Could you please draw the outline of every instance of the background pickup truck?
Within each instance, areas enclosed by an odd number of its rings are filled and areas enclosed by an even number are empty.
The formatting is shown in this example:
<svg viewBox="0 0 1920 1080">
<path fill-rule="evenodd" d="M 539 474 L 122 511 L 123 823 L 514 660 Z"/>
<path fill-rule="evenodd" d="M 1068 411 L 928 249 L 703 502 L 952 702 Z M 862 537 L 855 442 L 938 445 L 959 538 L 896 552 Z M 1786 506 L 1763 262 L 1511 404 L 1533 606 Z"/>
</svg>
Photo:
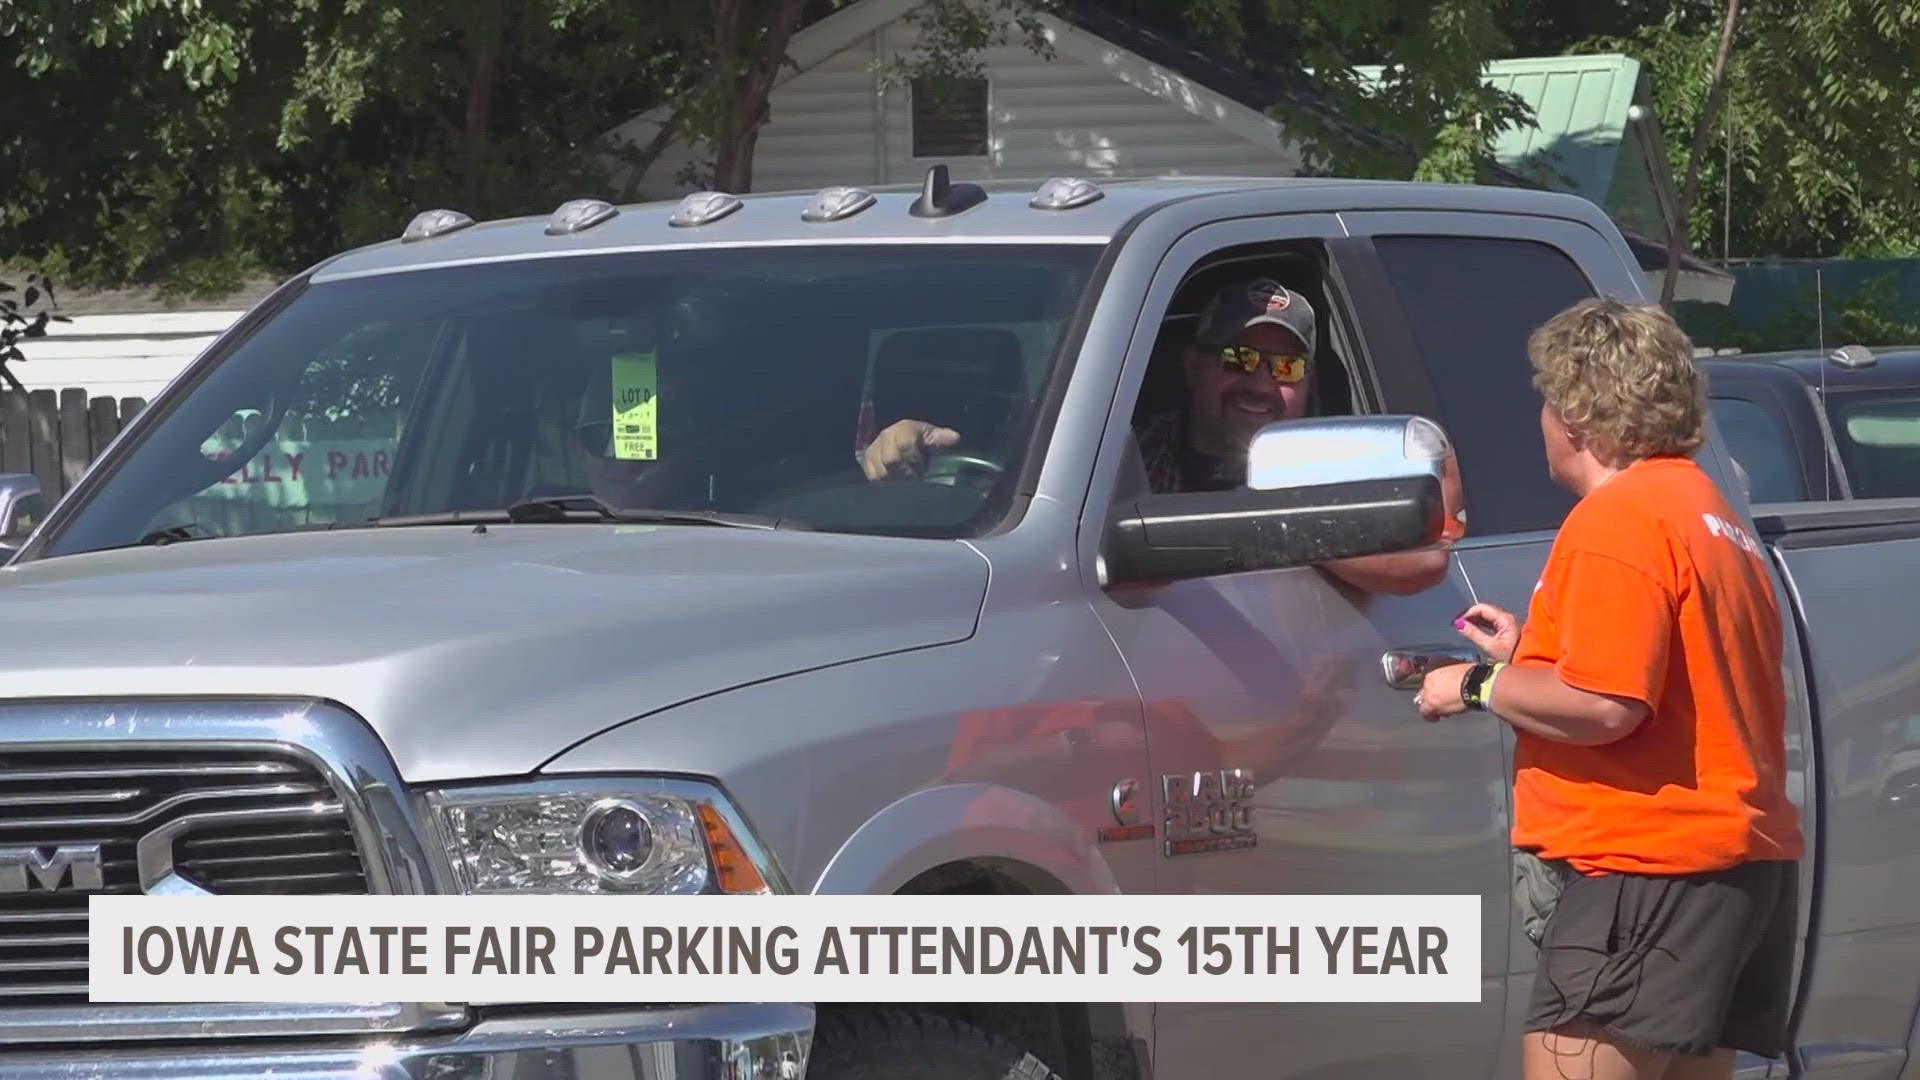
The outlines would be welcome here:
<svg viewBox="0 0 1920 1080">
<path fill-rule="evenodd" d="M 1721 356 L 1698 362 L 1708 378 L 1712 411 L 1730 452 L 1742 470 L 1753 502 L 1771 503 L 1920 497 L 1920 348 L 1877 349 L 1850 346 L 1824 353 L 1819 351 Z"/>
<path fill-rule="evenodd" d="M 485 223 L 429 212 L 394 242 L 344 254 L 297 276 L 234 327 L 118 438 L 0 576 L 0 994 L 0 1074 L 836 1078 L 1472 1078 L 1512 1076 L 1534 958 L 1508 905 L 1509 729 L 1485 714 L 1423 724 L 1410 701 L 1421 668 L 1463 654 L 1450 622 L 1477 599 L 1522 611 L 1570 498 L 1547 477 L 1524 342 L 1537 324 L 1582 296 L 1640 294 L 1636 260 L 1604 214 L 1586 201 L 1539 192 L 1319 179 L 952 184 L 936 169 L 919 189 L 690 198 L 679 205 L 566 204 L 548 218 Z M 718 1006 L 480 1009 L 449 1002 L 269 1009 L 89 1007 L 83 987 L 87 893 L 168 892 L 1166 893 L 1476 893 L 1485 898 L 1481 1001 L 1456 1005 Z M 1755 522 L 1717 431 L 1700 457 L 1768 547 L 1787 619 L 1794 790 L 1811 837 L 1791 1064 L 1742 1061 L 1742 1075 L 1911 1079 L 1920 976 L 1920 817 L 1896 777 L 1920 716 L 1920 508 L 1899 500 L 1778 504 Z M 1199 303 L 1224 279 L 1273 274 L 1310 297 L 1320 317 L 1318 416 L 1261 430 L 1244 490 L 1174 496 L 1147 491 L 1135 420 L 1178 393 L 1181 348 Z M 959 431 L 918 480 L 869 481 L 857 461 L 864 440 L 901 417 Z M 1363 595 L 1314 564 L 1396 550 L 1434 565 L 1426 587 Z M 1464 539 L 1442 549 L 1439 424 L 1457 456 L 1470 521 Z M 304 449 L 378 438 L 392 453 L 318 462 Z M 1247 828 L 1193 829 L 1199 809 L 1249 809 Z M 651 844 L 630 844 L 632 814 L 656 825 Z"/>
</svg>

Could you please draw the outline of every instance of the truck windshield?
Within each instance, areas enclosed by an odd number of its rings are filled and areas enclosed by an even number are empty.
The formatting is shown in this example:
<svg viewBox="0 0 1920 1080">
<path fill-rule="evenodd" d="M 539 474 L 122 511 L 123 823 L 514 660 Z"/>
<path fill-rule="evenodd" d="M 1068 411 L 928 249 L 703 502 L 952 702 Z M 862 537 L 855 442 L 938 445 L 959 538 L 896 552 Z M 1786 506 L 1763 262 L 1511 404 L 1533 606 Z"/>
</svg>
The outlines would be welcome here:
<svg viewBox="0 0 1920 1080">
<path fill-rule="evenodd" d="M 1004 514 L 1064 338 L 1101 251 L 1095 244 L 906 245 L 742 247 L 584 255 L 414 270 L 311 284 L 188 387 L 155 403 L 158 418 L 45 543 L 45 556 L 132 545 L 157 534 L 230 537 L 501 509 L 524 500 L 584 494 L 621 509 L 716 511 L 771 516 L 817 529 L 922 536 L 973 535 Z M 913 478 L 869 480 L 859 454 L 876 433 L 899 421 L 919 421 L 959 432 L 958 445 L 929 451 Z"/>
<path fill-rule="evenodd" d="M 1854 498 L 1895 498 L 1920 497 L 1920 391 L 1889 395 L 1883 391 L 1843 391 L 1830 394 L 1828 407 L 1836 440 Z"/>
</svg>

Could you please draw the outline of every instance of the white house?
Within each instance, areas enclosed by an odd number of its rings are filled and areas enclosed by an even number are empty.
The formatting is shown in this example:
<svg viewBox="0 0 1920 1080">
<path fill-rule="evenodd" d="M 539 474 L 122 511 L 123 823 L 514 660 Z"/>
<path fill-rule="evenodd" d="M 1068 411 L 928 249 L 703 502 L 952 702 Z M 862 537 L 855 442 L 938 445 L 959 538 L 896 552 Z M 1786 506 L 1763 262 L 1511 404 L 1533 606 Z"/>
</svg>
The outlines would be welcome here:
<svg viewBox="0 0 1920 1080">
<path fill-rule="evenodd" d="M 1249 70 L 1092 3 L 1073 4 L 1071 21 L 1040 15 L 1055 56 L 1038 55 L 1016 30 L 980 58 L 984 77 L 937 102 L 909 86 L 887 87 L 874 69 L 913 54 L 920 38 L 913 17 L 925 0 L 858 0 L 796 33 L 788 51 L 793 62 L 773 89 L 752 165 L 754 191 L 811 190 L 837 184 L 915 183 L 936 163 L 946 163 L 955 179 L 1209 175 L 1288 176 L 1300 171 L 1301 154 L 1266 109 L 1290 93 Z M 1537 100 L 1541 131 L 1507 134 L 1499 153 L 1529 154 L 1551 141 L 1561 147 L 1637 134 L 1656 124 L 1642 71 L 1630 59 L 1535 58 L 1495 64 L 1489 80 Z M 1642 230 L 1630 238 L 1654 294 L 1664 267 L 1663 227 L 1648 237 L 1642 203 L 1670 213 L 1678 201 L 1665 161 L 1600 148 L 1606 164 L 1621 158 L 1623 174 L 1611 187 L 1580 174 L 1557 186 L 1601 199 L 1626 228 Z M 633 186 L 642 199 L 670 199 L 704 186 L 711 152 L 675 139 Z M 1690 256 L 1683 263 L 1679 298 L 1728 302 L 1733 278 L 1718 268 Z M 648 144 L 668 117 L 657 110 L 637 117 L 609 134 L 642 147 Z M 1635 133 L 1607 120 L 1629 108 L 1646 119 Z M 1605 63 L 1611 84 L 1568 66 Z M 1634 204 L 1615 207 L 1607 192 L 1643 194 Z M 1513 183 L 1537 183 L 1509 166 Z M 1584 107 L 1569 118 L 1566 102 L 1578 99 Z"/>
<path fill-rule="evenodd" d="M 166 301 L 147 288 L 88 293 L 62 289 L 56 293 L 56 311 L 72 321 L 50 324 L 44 337 L 19 342 L 24 360 L 8 368 L 27 390 L 83 388 L 92 396 L 151 399 L 201 351 L 278 283 L 267 279 L 255 279 L 215 301 Z"/>
<path fill-rule="evenodd" d="M 793 63 L 771 94 L 769 121 L 759 135 L 754 163 L 754 189 L 762 191 L 811 189 L 841 183 L 881 184 L 917 181 L 935 162 L 948 164 L 955 179 L 1044 176 L 1059 173 L 1105 177 L 1204 174 L 1293 175 L 1301 162 L 1279 124 L 1255 108 L 1089 29 L 1041 15 L 1056 55 L 1048 60 L 1028 47 L 1017 30 L 981 56 L 985 78 L 938 103 L 906 86 L 884 88 L 872 68 L 910 55 L 919 43 L 912 17 L 921 0 L 859 0 L 795 34 L 789 50 Z M 651 165 L 638 188 L 645 197 L 668 198 L 701 185 L 683 181 L 683 169 L 705 163 L 683 143 L 676 142 Z M 650 112 L 614 132 L 645 146 L 665 117 Z"/>
</svg>

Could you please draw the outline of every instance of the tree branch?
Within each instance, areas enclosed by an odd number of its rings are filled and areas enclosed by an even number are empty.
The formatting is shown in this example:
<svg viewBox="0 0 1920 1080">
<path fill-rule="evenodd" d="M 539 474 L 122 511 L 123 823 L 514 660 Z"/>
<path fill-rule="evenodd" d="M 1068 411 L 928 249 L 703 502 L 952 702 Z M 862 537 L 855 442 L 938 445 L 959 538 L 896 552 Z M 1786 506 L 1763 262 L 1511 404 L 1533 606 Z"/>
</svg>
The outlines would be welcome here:
<svg viewBox="0 0 1920 1080">
<path fill-rule="evenodd" d="M 652 167 L 678 133 L 685 116 L 684 105 L 675 108 L 652 138 L 631 160 L 630 169 L 622 189 L 621 203 L 631 203 L 637 198 L 639 186 L 644 176 Z"/>
<path fill-rule="evenodd" d="M 1690 228 L 1691 212 L 1697 192 L 1700 172 L 1710 130 L 1722 96 L 1726 69 L 1735 35 L 1741 0 L 1727 0 L 1716 58 L 1710 78 L 1707 97 L 1696 122 L 1680 204 L 1675 221 L 1669 222 L 1668 255 L 1661 296 L 1661 304 L 1670 311 L 1673 307 L 1685 231 Z"/>
<path fill-rule="evenodd" d="M 479 14 L 469 39 L 473 46 L 472 67 L 465 116 L 464 150 L 465 166 L 464 188 L 467 212 L 476 215 L 483 213 L 491 115 L 491 98 L 496 66 L 502 40 L 504 19 L 503 0 L 493 0 Z"/>
<path fill-rule="evenodd" d="M 725 191 L 744 192 L 751 190 L 753 158 L 759 129 L 765 123 L 771 90 L 787 57 L 787 49 L 803 12 L 804 0 L 782 0 L 760 50 L 749 66 L 744 84 L 735 84 L 716 172 L 716 184 Z"/>
</svg>

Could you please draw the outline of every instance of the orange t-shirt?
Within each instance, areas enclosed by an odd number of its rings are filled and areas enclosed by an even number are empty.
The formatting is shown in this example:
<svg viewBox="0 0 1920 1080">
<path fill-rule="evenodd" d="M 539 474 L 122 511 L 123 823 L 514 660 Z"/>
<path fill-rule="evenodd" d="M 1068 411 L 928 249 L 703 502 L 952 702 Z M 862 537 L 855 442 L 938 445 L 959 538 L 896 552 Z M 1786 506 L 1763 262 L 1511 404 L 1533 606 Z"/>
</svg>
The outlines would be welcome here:
<svg viewBox="0 0 1920 1080">
<path fill-rule="evenodd" d="M 1751 860 L 1800 858 L 1803 844 L 1797 810 L 1786 796 L 1784 730 L 1786 712 L 1780 615 L 1760 548 L 1703 470 L 1687 457 L 1657 457 L 1636 462 L 1584 497 L 1566 517 L 1534 593 L 1514 659 L 1516 665 L 1552 666 L 1569 686 L 1648 702 L 1651 711 L 1636 730 L 1608 744 L 1583 748 L 1517 731 L 1513 844 L 1564 861 L 1584 873 L 1686 874 L 1711 871 Z"/>
</svg>

